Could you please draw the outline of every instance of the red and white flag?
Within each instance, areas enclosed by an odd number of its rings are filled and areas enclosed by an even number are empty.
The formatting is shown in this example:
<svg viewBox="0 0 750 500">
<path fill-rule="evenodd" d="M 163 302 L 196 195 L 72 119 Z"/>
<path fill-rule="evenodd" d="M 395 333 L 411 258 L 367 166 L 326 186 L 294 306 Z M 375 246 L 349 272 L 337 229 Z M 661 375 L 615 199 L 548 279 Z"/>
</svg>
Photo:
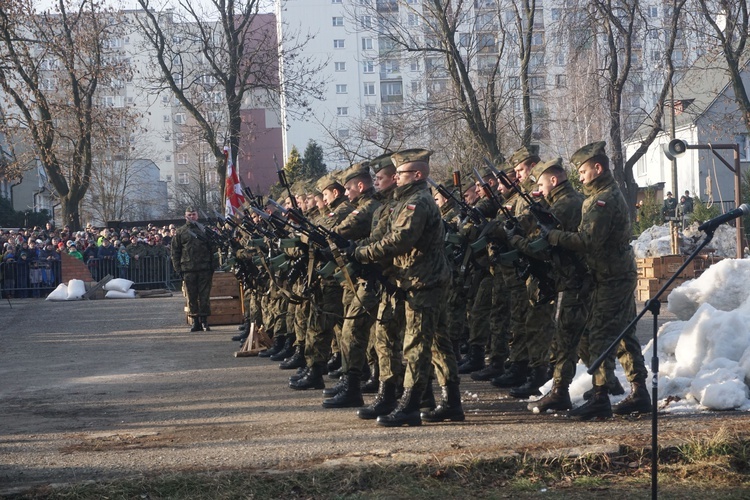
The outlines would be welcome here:
<svg viewBox="0 0 750 500">
<path fill-rule="evenodd" d="M 238 212 L 245 201 L 239 176 L 236 169 L 233 164 L 230 147 L 224 146 L 224 153 L 227 165 L 226 174 L 225 197 L 226 201 L 225 215 L 229 217 Z"/>
</svg>

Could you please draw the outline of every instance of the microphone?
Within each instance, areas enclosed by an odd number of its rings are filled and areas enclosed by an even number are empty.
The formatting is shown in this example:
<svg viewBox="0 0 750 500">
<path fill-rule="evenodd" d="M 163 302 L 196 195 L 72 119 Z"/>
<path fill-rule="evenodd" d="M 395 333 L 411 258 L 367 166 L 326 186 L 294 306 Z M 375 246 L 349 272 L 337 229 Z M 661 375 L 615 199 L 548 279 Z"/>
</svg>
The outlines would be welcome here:
<svg viewBox="0 0 750 500">
<path fill-rule="evenodd" d="M 718 226 L 724 223 L 744 215 L 750 215 L 750 207 L 746 204 L 739 205 L 739 207 L 724 214 L 716 217 L 705 222 L 698 227 L 698 231 L 711 232 L 715 231 Z"/>
</svg>

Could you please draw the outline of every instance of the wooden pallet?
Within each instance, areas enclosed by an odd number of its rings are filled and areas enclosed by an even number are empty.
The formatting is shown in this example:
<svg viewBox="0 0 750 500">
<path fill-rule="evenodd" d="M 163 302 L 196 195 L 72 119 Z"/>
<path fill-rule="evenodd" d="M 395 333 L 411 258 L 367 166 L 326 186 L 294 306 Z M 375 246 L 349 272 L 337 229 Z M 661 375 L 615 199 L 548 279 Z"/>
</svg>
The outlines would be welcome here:
<svg viewBox="0 0 750 500">
<path fill-rule="evenodd" d="M 98 292 L 104 292 L 103 288 L 107 283 L 113 279 L 112 275 L 107 274 L 104 278 L 90 287 L 84 294 L 82 297 L 83 298 L 88 300 L 96 298 L 104 298 L 102 297 L 98 297 L 98 295 L 104 295 Z"/>
</svg>

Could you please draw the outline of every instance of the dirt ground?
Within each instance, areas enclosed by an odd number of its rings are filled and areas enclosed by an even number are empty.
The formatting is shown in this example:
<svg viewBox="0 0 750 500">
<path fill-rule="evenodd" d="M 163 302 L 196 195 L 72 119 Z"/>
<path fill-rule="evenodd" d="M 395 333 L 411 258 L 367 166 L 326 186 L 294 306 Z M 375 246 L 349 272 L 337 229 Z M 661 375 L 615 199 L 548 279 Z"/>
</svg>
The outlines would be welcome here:
<svg viewBox="0 0 750 500">
<path fill-rule="evenodd" d="M 555 415 L 531 415 L 525 405 L 485 384 L 463 377 L 462 389 L 467 418 L 463 423 L 429 424 L 413 428 L 387 429 L 357 418 L 353 409 L 323 410 L 320 391 L 292 391 L 286 386 L 289 373 L 266 359 L 233 357 L 238 345 L 228 339 L 237 332 L 236 326 L 216 326 L 209 333 L 189 334 L 184 322 L 182 296 L 166 298 L 53 302 L 31 299 L 0 302 L 0 496 L 39 484 L 66 483 L 176 471 L 251 470 L 280 470 L 341 463 L 447 461 L 525 453 L 557 455 L 585 451 L 616 451 L 621 444 L 650 445 L 651 418 L 618 418 L 602 422 L 580 423 Z M 662 445 L 713 432 L 722 427 L 746 433 L 747 412 L 705 413 L 689 415 L 664 414 L 659 416 L 659 438 Z M 652 321 L 643 320 L 641 336 L 646 337 Z"/>
</svg>

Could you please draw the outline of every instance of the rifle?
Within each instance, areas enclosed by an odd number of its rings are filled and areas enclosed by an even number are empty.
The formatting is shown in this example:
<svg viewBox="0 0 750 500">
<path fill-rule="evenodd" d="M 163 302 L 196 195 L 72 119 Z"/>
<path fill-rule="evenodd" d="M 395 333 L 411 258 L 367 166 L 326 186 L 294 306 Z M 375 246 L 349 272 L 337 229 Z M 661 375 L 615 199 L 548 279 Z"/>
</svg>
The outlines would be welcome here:
<svg viewBox="0 0 750 500">
<path fill-rule="evenodd" d="M 447 199 L 452 199 L 459 207 L 461 212 L 464 217 L 468 217 L 476 226 L 484 226 L 487 222 L 487 220 L 483 214 L 477 208 L 467 204 L 464 200 L 457 197 L 449 190 L 442 185 L 435 182 L 435 181 L 428 177 L 427 180 L 431 187 L 438 190 L 441 195 Z"/>
<path fill-rule="evenodd" d="M 519 253 L 517 259 L 514 263 L 517 275 L 520 280 L 524 281 L 530 276 L 534 277 L 537 281 L 539 290 L 539 298 L 536 302 L 537 305 L 547 303 L 553 300 L 557 294 L 554 280 L 550 277 L 551 267 L 548 262 L 537 259 L 531 256 Z M 499 203 L 493 196 L 493 201 L 495 201 L 500 208 L 506 220 L 505 224 L 505 228 L 509 229 L 519 224 L 517 217 L 502 203 Z M 514 184 L 504 171 L 499 171 L 493 166 L 489 160 L 485 158 L 485 161 L 493 174 L 501 182 L 507 187 Z M 474 168 L 474 174 L 480 182 L 486 193 L 490 188 L 483 179 L 476 168 Z M 521 191 L 520 187 L 514 186 L 517 192 Z"/>
<path fill-rule="evenodd" d="M 300 211 L 295 197 L 291 191 L 291 187 L 288 182 L 285 171 L 280 166 L 274 152 L 273 156 L 273 160 L 275 164 L 280 185 L 287 190 L 289 195 L 292 206 L 295 211 Z"/>
<path fill-rule="evenodd" d="M 498 180 L 508 189 L 515 191 L 525 201 L 529 208 L 530 213 L 533 215 L 539 226 L 556 227 L 561 227 L 559 220 L 544 206 L 533 198 L 530 194 L 523 190 L 518 181 L 512 181 L 504 171 L 498 171 L 488 158 L 484 158 L 484 161 Z"/>
</svg>

